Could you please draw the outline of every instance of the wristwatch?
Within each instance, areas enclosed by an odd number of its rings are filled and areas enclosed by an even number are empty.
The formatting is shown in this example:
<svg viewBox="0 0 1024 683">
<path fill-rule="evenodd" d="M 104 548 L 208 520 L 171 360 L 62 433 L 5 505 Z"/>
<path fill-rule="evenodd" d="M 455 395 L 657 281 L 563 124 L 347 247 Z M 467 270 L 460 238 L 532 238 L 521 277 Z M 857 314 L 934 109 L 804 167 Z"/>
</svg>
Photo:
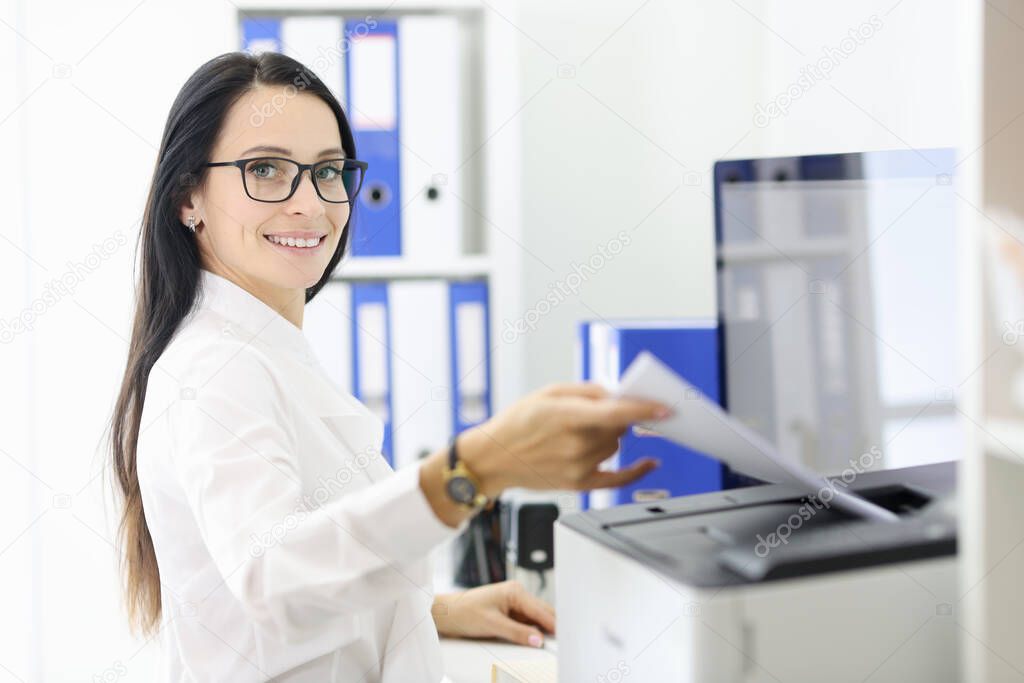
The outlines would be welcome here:
<svg viewBox="0 0 1024 683">
<path fill-rule="evenodd" d="M 449 498 L 458 504 L 472 510 L 480 509 L 488 503 L 488 498 L 480 491 L 481 487 L 479 482 L 458 456 L 456 446 L 456 439 L 453 438 L 449 448 L 447 465 L 444 470 L 444 477 L 445 489 Z"/>
</svg>

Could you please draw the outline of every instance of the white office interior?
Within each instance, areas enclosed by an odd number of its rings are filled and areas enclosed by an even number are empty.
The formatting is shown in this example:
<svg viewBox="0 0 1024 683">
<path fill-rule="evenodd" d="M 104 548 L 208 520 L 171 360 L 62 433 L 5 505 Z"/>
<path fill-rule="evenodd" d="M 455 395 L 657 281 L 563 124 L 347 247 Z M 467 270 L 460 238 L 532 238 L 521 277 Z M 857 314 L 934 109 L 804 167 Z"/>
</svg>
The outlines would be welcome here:
<svg viewBox="0 0 1024 683">
<path fill-rule="evenodd" d="M 1024 570 L 1024 342 L 1024 194 L 1024 4 L 1013 0 L 882 0 L 857 3 L 763 0 L 632 0 L 625 3 L 521 0 L 233 0 L 84 3 L 13 0 L 0 7 L 0 139 L 9 156 L 0 169 L 7 211 L 0 238 L 0 374 L 3 378 L 0 442 L 0 681 L 155 681 L 161 641 L 131 633 L 122 603 L 113 501 L 102 437 L 122 378 L 131 329 L 138 230 L 168 108 L 187 77 L 209 58 L 234 50 L 281 51 L 310 66 L 340 98 L 375 102 L 349 114 L 355 128 L 395 135 L 392 185 L 368 173 L 363 191 L 389 205 L 393 245 L 357 246 L 306 313 L 305 331 L 334 383 L 382 414 L 396 469 L 549 383 L 588 380 L 615 387 L 640 349 L 654 354 L 756 436 L 702 464 L 700 473 L 668 462 L 675 480 L 650 480 L 624 492 L 510 491 L 508 504 L 553 508 L 551 566 L 540 572 L 505 570 L 556 606 L 559 629 L 548 648 L 441 638 L 449 681 L 1024 681 L 1021 575 Z M 830 528 L 798 530 L 769 563 L 752 549 L 759 515 L 776 515 L 803 493 L 748 482 L 730 459 L 761 437 L 805 472 L 832 476 L 868 453 L 862 485 L 877 506 L 899 507 L 901 537 L 882 521 L 860 521 L 844 542 L 874 551 L 823 556 L 844 543 Z M 634 438 L 629 448 L 657 448 L 664 465 L 680 447 L 664 434 Z M 459 581 L 455 548 L 436 549 L 437 582 Z M 871 438 L 843 433 L 844 418 L 871 425 Z M 401 46 L 382 58 L 381 35 Z M 780 271 L 752 285 L 762 265 Z M 852 388 L 827 374 L 840 365 Z M 850 306 L 817 307 L 829 295 Z M 828 403 L 843 391 L 852 403 Z"/>
</svg>

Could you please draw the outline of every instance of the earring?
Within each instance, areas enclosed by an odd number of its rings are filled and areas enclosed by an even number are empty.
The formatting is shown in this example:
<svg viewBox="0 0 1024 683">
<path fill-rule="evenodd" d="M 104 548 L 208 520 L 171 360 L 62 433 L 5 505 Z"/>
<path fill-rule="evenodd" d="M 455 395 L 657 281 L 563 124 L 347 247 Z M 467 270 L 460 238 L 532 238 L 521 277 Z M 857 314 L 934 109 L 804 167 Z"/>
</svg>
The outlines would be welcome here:
<svg viewBox="0 0 1024 683">
<path fill-rule="evenodd" d="M 188 218 L 188 227 L 194 234 L 196 230 L 195 227 L 195 219 L 194 215 L 190 215 Z"/>
</svg>

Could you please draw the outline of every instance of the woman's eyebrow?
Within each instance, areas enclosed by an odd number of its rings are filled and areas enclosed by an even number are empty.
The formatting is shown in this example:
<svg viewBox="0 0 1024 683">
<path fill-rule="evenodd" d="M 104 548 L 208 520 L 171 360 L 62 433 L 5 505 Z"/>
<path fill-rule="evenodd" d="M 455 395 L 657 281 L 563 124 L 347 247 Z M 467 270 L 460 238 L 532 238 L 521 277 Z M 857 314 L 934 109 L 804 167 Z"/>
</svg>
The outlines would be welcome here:
<svg viewBox="0 0 1024 683">
<path fill-rule="evenodd" d="M 285 155 L 291 155 L 291 150 L 281 147 L 266 145 L 260 145 L 252 147 L 241 153 L 243 157 L 253 152 L 266 152 Z"/>
<path fill-rule="evenodd" d="M 333 157 L 344 157 L 345 155 L 344 150 L 338 147 L 332 147 L 334 148 L 325 149 L 319 153 L 318 157 L 332 156 Z"/>
<path fill-rule="evenodd" d="M 241 153 L 243 157 L 253 152 L 264 152 L 284 155 L 289 157 L 292 153 L 290 149 L 269 145 L 261 145 L 252 147 Z M 322 151 L 316 156 L 321 157 L 329 156 L 344 157 L 344 150 L 338 147 L 332 147 Z"/>
</svg>

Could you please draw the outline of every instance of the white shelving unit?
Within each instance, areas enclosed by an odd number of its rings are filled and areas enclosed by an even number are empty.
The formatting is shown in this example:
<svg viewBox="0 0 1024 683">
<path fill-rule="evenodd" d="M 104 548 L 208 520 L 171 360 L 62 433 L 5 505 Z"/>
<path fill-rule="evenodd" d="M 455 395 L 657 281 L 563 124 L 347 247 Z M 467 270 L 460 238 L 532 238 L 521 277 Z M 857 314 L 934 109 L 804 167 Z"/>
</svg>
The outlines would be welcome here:
<svg viewBox="0 0 1024 683">
<path fill-rule="evenodd" d="M 459 259 L 440 263 L 421 263 L 413 262 L 397 257 L 379 257 L 375 258 L 359 257 L 345 257 L 336 270 L 336 278 L 346 281 L 416 279 L 427 279 L 438 278 L 442 279 L 485 278 L 489 280 L 493 279 L 491 260 L 485 255 L 467 255 Z"/>
<path fill-rule="evenodd" d="M 236 3 L 239 19 L 267 16 L 326 15 L 349 19 L 396 18 L 410 14 L 447 14 L 457 17 L 463 32 L 463 112 L 465 124 L 462 142 L 465 159 L 458 169 L 436 169 L 437 173 L 463 174 L 465 194 L 458 199 L 463 206 L 463 255 L 444 262 L 411 261 L 401 257 L 346 257 L 336 271 L 335 278 L 344 281 L 423 279 L 483 279 L 488 282 L 490 315 L 492 411 L 498 411 L 522 394 L 523 361 L 521 345 L 504 344 L 500 333 L 503 320 L 517 318 L 521 310 L 520 187 L 520 132 L 514 116 L 522 105 L 518 85 L 518 45 L 514 16 L 489 10 L 481 0 L 448 0 L 444 2 L 417 0 L 372 3 L 343 0 L 305 0 L 295 3 L 284 0 L 248 0 Z"/>
<path fill-rule="evenodd" d="M 1019 343 L 1008 345 L 1001 335 L 1021 318 L 1020 292 L 1010 289 L 1013 278 L 1002 283 L 993 275 L 1001 266 L 990 244 L 1024 224 L 1024 201 L 1018 188 L 1024 169 L 1024 129 L 1014 123 L 1024 108 L 1024 96 L 1018 84 L 1024 68 L 1024 47 L 1019 33 L 1024 14 L 1017 2 L 1004 6 L 982 0 L 971 0 L 958 4 L 957 42 L 964 71 L 961 82 L 961 158 L 957 168 L 958 218 L 961 245 L 959 266 L 964 274 L 964 289 L 957 303 L 962 324 L 963 371 L 972 375 L 957 391 L 963 393 L 964 416 L 972 437 L 958 471 L 960 518 L 958 543 L 963 597 L 954 610 L 960 630 L 961 669 L 956 679 L 973 683 L 1018 679 L 1024 667 L 1020 613 L 1024 608 L 1020 579 L 1024 571 L 1024 554 L 1020 553 L 1021 521 L 1024 517 L 1024 416 L 1013 385 L 1024 370 Z"/>
</svg>

